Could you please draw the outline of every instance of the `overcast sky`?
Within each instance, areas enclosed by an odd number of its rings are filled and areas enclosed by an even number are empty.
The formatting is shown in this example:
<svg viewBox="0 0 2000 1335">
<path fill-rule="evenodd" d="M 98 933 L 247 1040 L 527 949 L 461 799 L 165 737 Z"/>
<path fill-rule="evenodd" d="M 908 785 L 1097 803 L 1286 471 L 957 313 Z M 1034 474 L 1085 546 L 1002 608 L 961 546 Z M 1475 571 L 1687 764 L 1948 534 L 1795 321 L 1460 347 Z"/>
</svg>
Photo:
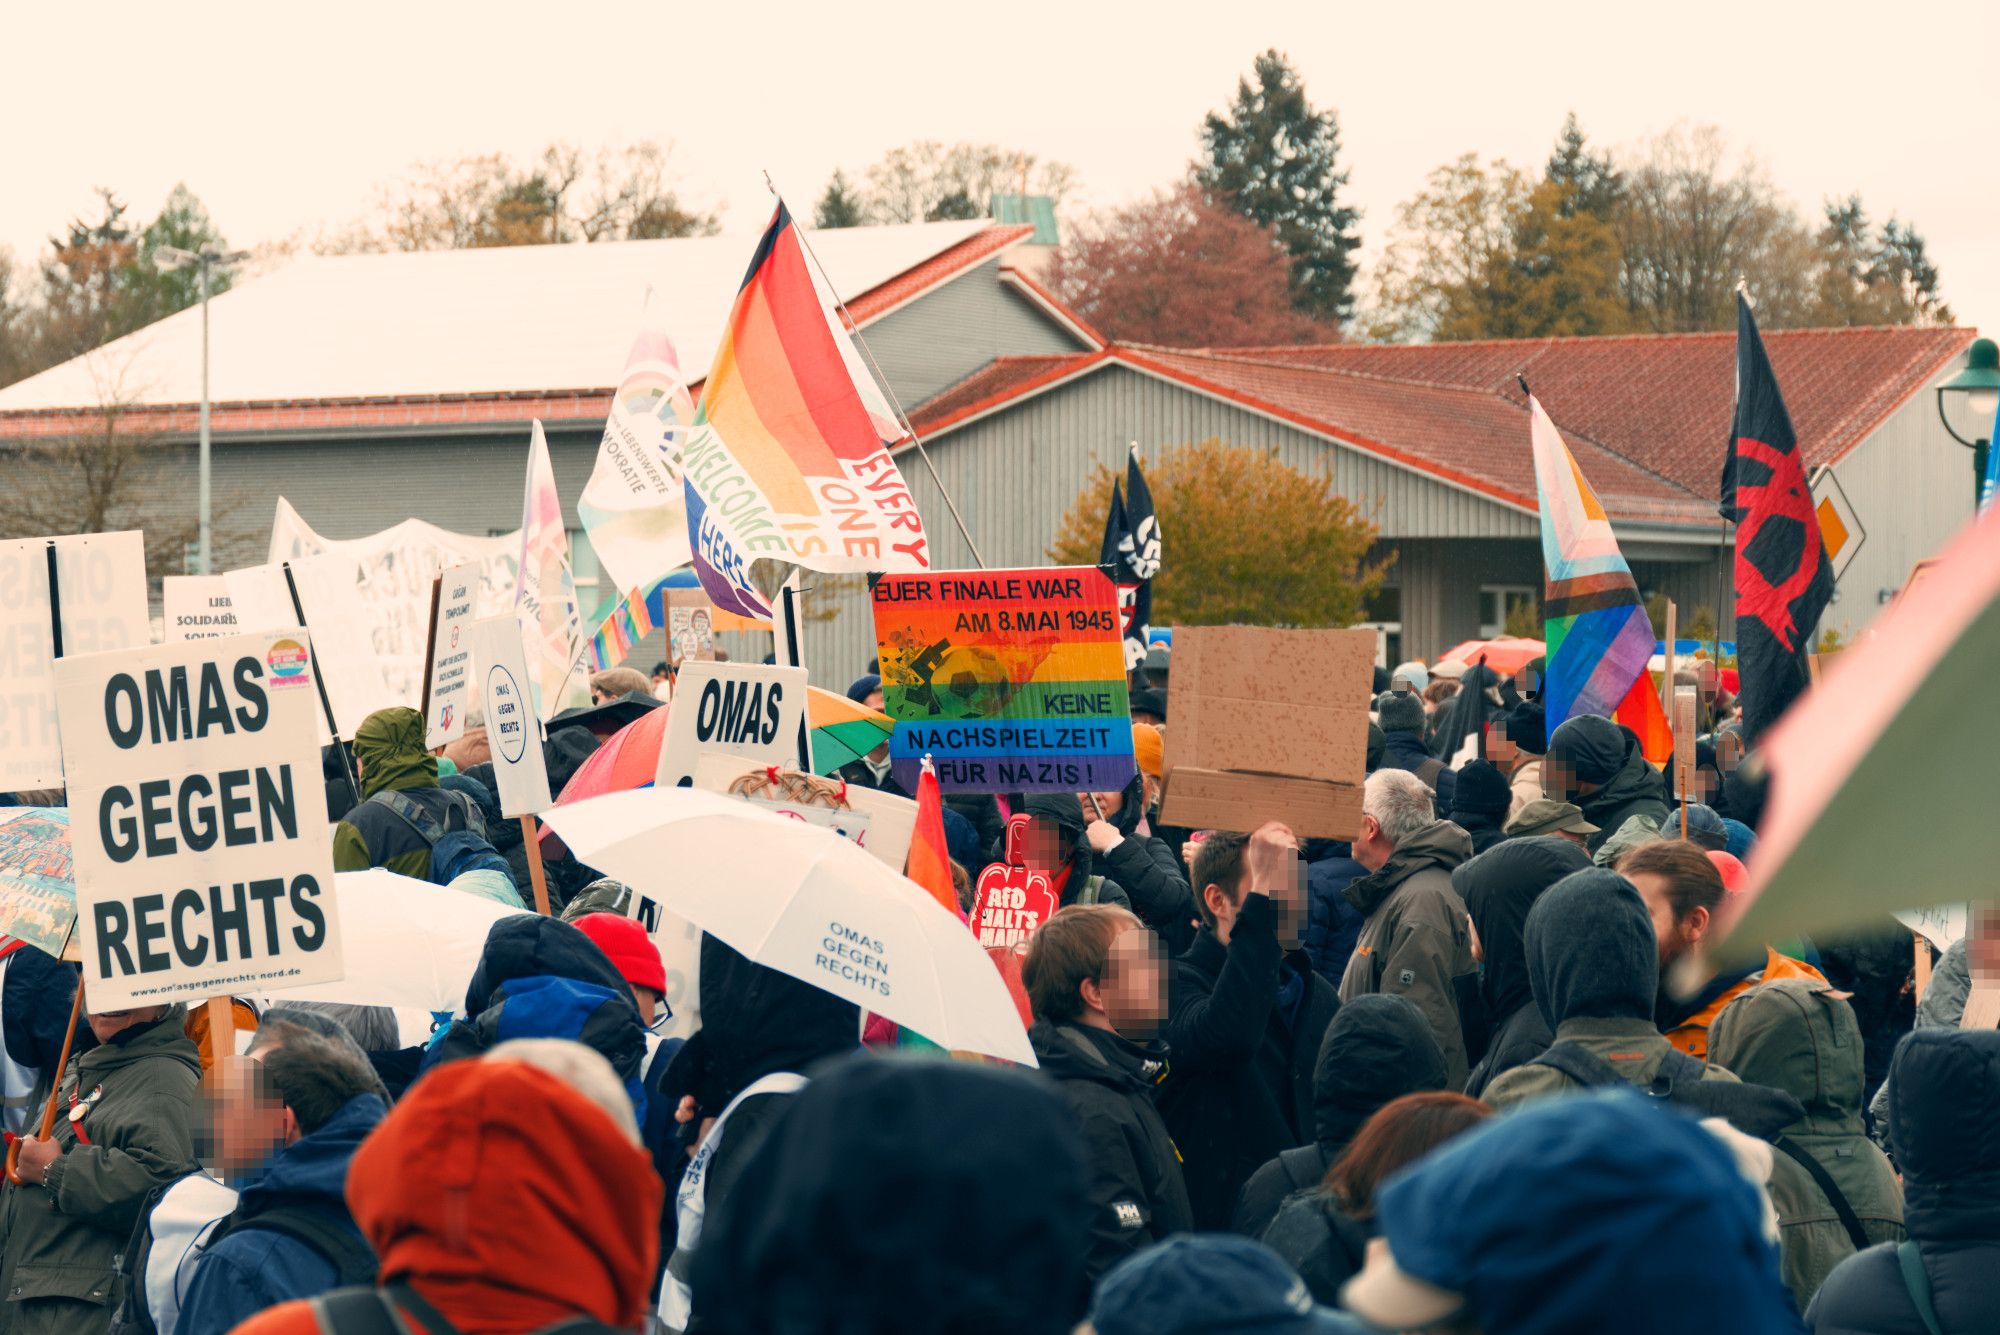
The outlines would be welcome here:
<svg viewBox="0 0 2000 1335">
<path fill-rule="evenodd" d="M 1115 204 L 1178 177 L 1194 148 L 1202 114 L 1226 100 L 1256 52 L 1273 45 L 1292 55 L 1315 102 L 1339 112 L 1343 158 L 1370 252 L 1429 168 L 1469 150 L 1536 165 L 1571 108 L 1600 144 L 1624 145 L 1683 120 L 1713 123 L 1763 159 L 1781 190 L 1814 216 L 1823 198 L 1858 190 L 1877 221 L 1898 213 L 1925 235 L 1960 323 L 2000 326 L 2000 84 L 2000 5 L 1988 0 L 1800 4 L 1755 0 L 1677 5 L 1258 2 L 1044 4 L 696 2 L 442 5 L 368 2 L 334 6 L 202 5 L 103 13 L 84 24 L 62 5 L 13 5 L 7 19 L 0 241 L 25 261 L 67 217 L 91 209 L 93 186 L 111 185 L 148 219 L 178 179 L 204 199 L 232 244 L 249 245 L 358 216 L 376 185 L 415 161 L 499 150 L 523 156 L 553 138 L 599 144 L 670 140 L 683 190 L 695 203 L 723 207 L 727 230 L 754 229 L 765 215 L 764 167 L 804 212 L 836 165 L 855 173 L 890 147 L 919 138 L 989 140 L 1074 164 L 1087 203 Z"/>
</svg>

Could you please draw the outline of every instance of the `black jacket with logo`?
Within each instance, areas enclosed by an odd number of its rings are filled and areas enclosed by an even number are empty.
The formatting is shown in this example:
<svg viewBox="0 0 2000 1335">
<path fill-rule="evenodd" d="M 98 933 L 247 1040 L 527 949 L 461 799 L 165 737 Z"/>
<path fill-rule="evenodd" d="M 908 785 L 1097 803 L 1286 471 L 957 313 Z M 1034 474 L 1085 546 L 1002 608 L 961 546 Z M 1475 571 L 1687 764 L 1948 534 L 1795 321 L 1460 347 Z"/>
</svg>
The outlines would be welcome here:
<svg viewBox="0 0 2000 1335">
<path fill-rule="evenodd" d="M 1165 1050 L 1158 1044 L 1141 1046 L 1113 1033 L 1081 1026 L 1037 1021 L 1028 1034 L 1042 1072 L 1056 1080 L 1082 1128 L 1082 1145 L 1091 1176 L 1092 1231 L 1086 1270 L 1093 1282 L 1124 1257 L 1193 1226 L 1179 1155 L 1154 1104 L 1154 1090 L 1166 1071 Z"/>
</svg>

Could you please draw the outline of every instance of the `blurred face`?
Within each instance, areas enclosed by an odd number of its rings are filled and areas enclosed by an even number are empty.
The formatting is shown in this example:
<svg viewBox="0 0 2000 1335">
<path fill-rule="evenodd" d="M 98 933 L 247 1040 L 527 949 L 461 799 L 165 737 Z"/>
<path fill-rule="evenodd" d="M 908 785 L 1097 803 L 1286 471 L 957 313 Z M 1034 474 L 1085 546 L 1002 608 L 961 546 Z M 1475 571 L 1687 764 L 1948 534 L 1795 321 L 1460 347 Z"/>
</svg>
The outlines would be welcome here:
<svg viewBox="0 0 2000 1335">
<path fill-rule="evenodd" d="M 1710 916 L 1705 908 L 1697 907 L 1684 919 L 1676 919 L 1669 880 L 1661 874 L 1641 872 L 1627 876 L 1646 904 L 1654 928 L 1660 965 L 1663 972 L 1674 962 L 1694 948 L 1706 934 Z"/>
<path fill-rule="evenodd" d="M 1486 758 L 1498 767 L 1505 768 L 1514 764 L 1521 754 L 1519 748 L 1507 738 L 1504 727 L 1497 723 L 1488 729 L 1486 740 Z"/>
<path fill-rule="evenodd" d="M 1078 794 L 1080 804 L 1083 808 L 1086 820 L 1098 818 L 1100 812 L 1102 819 L 1111 820 L 1122 808 L 1122 795 L 1118 793 L 1098 792 L 1100 793 Z"/>
<path fill-rule="evenodd" d="M 878 688 L 869 692 L 864 698 L 862 702 L 866 708 L 877 711 L 882 711 L 884 707 L 884 692 Z"/>
<path fill-rule="evenodd" d="M 1304 864 L 1294 849 L 1283 871 L 1268 888 L 1277 912 L 1277 934 L 1280 945 L 1289 951 L 1302 946 L 1308 915 L 1308 903 Z M 1241 888 L 1247 892 L 1247 883 Z"/>
<path fill-rule="evenodd" d="M 1128 1037 L 1144 1040 L 1156 1034 L 1164 1017 L 1164 953 L 1155 935 L 1144 927 L 1134 926 L 1122 933 L 1113 944 L 1100 985 L 1101 1005 L 1114 1030 Z"/>
<path fill-rule="evenodd" d="M 262 1080 L 261 1059 L 279 1049 L 277 1044 L 261 1046 L 254 1053 L 226 1062 L 220 1090 L 209 1099 L 209 1110 L 216 1165 L 227 1182 L 237 1183 L 259 1170 L 276 1150 L 299 1139 L 297 1120 Z"/>
<path fill-rule="evenodd" d="M 108 1042 L 115 1035 L 129 1029 L 155 1022 L 165 1014 L 167 1008 L 163 1006 L 152 1006 L 113 1011 L 88 1013 L 88 1023 L 99 1043 Z"/>
<path fill-rule="evenodd" d="M 1042 815 L 1029 818 L 1022 839 L 1023 865 L 1031 870 L 1052 874 L 1064 866 L 1070 857 L 1072 846 L 1059 825 Z"/>
</svg>

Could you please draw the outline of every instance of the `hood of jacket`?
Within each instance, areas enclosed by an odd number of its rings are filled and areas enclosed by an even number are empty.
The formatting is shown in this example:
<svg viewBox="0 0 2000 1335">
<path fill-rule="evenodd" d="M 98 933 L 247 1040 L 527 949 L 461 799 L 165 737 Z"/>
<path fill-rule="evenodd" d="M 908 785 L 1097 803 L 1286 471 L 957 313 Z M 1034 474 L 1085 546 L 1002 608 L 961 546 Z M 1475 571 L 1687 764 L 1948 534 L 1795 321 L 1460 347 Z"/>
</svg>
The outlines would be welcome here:
<svg viewBox="0 0 2000 1335">
<path fill-rule="evenodd" d="M 556 1076 L 518 1062 L 482 1060 L 450 1063 L 421 1079 L 354 1154 L 346 1194 L 353 1218 L 377 1253 L 384 1281 L 406 1278 L 461 1330 L 534 1330 L 581 1313 L 609 1325 L 634 1330 L 647 1312 L 658 1256 L 662 1187 L 649 1158 L 606 1113 Z"/>
<path fill-rule="evenodd" d="M 1608 869 L 1590 868 L 1570 874 L 1544 892 L 1528 911 L 1522 935 L 1532 993 L 1551 1032 L 1570 1018 L 1637 1019 L 1652 1024 L 1658 981 L 1657 946 L 1648 910 L 1631 882 Z"/>
<path fill-rule="evenodd" d="M 1314 1131 L 1316 1140 L 1330 1158 L 1343 1150 L 1364 1122 L 1389 1101 L 1407 1094 L 1445 1089 L 1447 1081 L 1446 1059 L 1431 1027 L 1415 1004 L 1399 994 L 1362 994 L 1341 1005 L 1322 1040 L 1314 1069 Z"/>
<path fill-rule="evenodd" d="M 1611 720 L 1597 715 L 1578 715 L 1565 722 L 1550 739 L 1550 750 L 1545 760 L 1545 773 L 1560 771 L 1566 774 L 1564 799 L 1579 806 L 1588 820 L 1603 827 L 1607 838 L 1616 828 L 1607 824 L 1607 818 L 1636 802 L 1654 802 L 1664 810 L 1665 780 L 1646 760 L 1636 736 Z M 1579 781 L 1601 785 L 1587 796 L 1578 792 Z"/>
<path fill-rule="evenodd" d="M 1449 873 L 1473 856 L 1472 839 L 1465 830 L 1449 821 L 1435 821 L 1414 833 L 1397 846 L 1382 868 L 1351 883 L 1344 892 L 1348 901 L 1365 915 L 1371 914 L 1399 887 L 1412 876 L 1423 870 L 1434 867 Z"/>
<path fill-rule="evenodd" d="M 183 1032 L 188 1012 L 184 1003 L 170 1005 L 159 1020 L 147 1025 L 128 1028 L 113 1036 L 110 1041 L 93 1046 L 73 1059 L 82 1078 L 86 1079 L 151 1058 L 163 1057 L 184 1062 L 199 1076 L 201 1071 L 198 1047 Z M 80 1016 L 76 1027 L 81 1037 L 89 1037 L 90 1031 Z"/>
<path fill-rule="evenodd" d="M 1863 1039 L 1853 1008 L 1827 983 L 1806 979 L 1781 979 L 1754 986 L 1724 1007 L 1709 1029 L 1708 1059 L 1749 1083 L 1780 1089 L 1798 1099 L 1807 1115 L 1799 1130 L 1817 1135 L 1861 1135 L 1864 1080 Z"/>
<path fill-rule="evenodd" d="M 1906 1223 L 1911 1237 L 1926 1241 L 1957 1238 L 1991 1240 L 2000 1237 L 2000 1031 L 1945 1028 L 1912 1031 L 1898 1046 L 1890 1070 L 1890 1135 L 1904 1179 Z"/>
<path fill-rule="evenodd" d="M 561 919 L 536 915 L 506 917 L 493 924 L 466 991 L 466 1015 L 475 1017 L 490 1006 L 496 990 L 503 984 L 520 979 L 544 976 L 559 977 L 619 990 L 628 986 L 605 954 L 578 929 Z"/>
<path fill-rule="evenodd" d="M 1507 839 L 1459 866 L 1452 874 L 1453 887 L 1465 903 L 1482 946 L 1481 989 L 1489 1018 L 1497 1024 L 1533 999 L 1523 937 L 1528 913 L 1537 899 L 1556 882 L 1591 865 L 1591 856 L 1581 847 L 1557 836 Z"/>
<path fill-rule="evenodd" d="M 396 706 L 370 714 L 357 729 L 352 744 L 354 758 L 363 766 L 360 778 L 362 801 L 381 791 L 438 785 L 438 761 L 424 750 L 425 731 L 423 718 L 416 710 Z"/>
<path fill-rule="evenodd" d="M 712 935 L 704 934 L 700 947 L 702 1027 L 673 1059 L 667 1081 L 672 1090 L 693 1093 L 704 1110 L 718 1113 L 730 1098 L 762 1076 L 780 1071 L 807 1073 L 820 1061 L 853 1052 L 859 1045 L 860 1015 L 857 1007 L 805 982 L 753 962 Z"/>
<path fill-rule="evenodd" d="M 1085 1266 L 1093 1211 L 1075 1116 L 1053 1084 L 1030 1071 L 894 1056 L 853 1058 L 833 1064 L 799 1093 L 763 1147 L 719 1202 L 712 1202 L 694 1259 L 693 1288 L 706 1310 L 727 1314 L 729 1331 L 950 1332 L 1067 1335 L 1084 1313 L 1090 1291 Z M 838 1295 L 839 1317 L 828 1317 L 829 1295 Z M 1005 1134 L 981 1135 L 975 1128 L 1005 1128 Z"/>
<path fill-rule="evenodd" d="M 321 1197 L 343 1207 L 349 1164 L 362 1143 L 387 1115 L 387 1106 L 375 1094 L 362 1094 L 347 1101 L 323 1126 L 274 1154 L 261 1177 L 244 1188 L 240 1199 L 246 1213 L 255 1213 L 282 1198 Z"/>
<path fill-rule="evenodd" d="M 1118 1034 L 1077 1024 L 1054 1024 L 1038 1019 L 1028 1033 L 1041 1071 L 1052 1079 L 1087 1080 L 1127 1092 L 1152 1091 L 1167 1074 L 1167 1050 L 1162 1042 L 1139 1044 Z"/>
</svg>

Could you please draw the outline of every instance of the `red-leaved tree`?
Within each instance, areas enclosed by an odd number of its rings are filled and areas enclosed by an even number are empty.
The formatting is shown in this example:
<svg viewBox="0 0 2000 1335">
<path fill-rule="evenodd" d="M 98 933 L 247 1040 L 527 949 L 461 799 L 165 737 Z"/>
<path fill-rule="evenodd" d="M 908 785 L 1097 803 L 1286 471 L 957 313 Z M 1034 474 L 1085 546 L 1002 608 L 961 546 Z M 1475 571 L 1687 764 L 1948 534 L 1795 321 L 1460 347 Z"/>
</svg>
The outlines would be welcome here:
<svg viewBox="0 0 2000 1335">
<path fill-rule="evenodd" d="M 1053 289 L 1110 339 L 1181 347 L 1252 346 L 1336 341 L 1339 327 L 1306 316 L 1293 307 L 1289 285 L 1289 255 L 1277 244 L 1272 230 L 1205 201 L 1197 188 L 1185 185 L 1095 219 L 1072 232 L 1049 271 Z"/>
</svg>

